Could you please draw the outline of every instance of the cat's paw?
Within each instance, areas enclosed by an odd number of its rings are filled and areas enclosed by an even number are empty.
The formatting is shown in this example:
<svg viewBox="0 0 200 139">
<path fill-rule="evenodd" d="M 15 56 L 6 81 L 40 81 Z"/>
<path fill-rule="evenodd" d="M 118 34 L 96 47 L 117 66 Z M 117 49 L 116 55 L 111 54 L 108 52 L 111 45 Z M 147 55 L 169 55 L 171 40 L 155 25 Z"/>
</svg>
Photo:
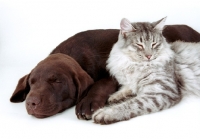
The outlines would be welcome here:
<svg viewBox="0 0 200 139">
<path fill-rule="evenodd" d="M 108 102 L 109 104 L 118 103 L 121 101 L 123 101 L 131 97 L 133 97 L 137 95 L 133 94 L 131 90 L 129 90 L 125 92 L 117 92 L 112 95 L 108 98 Z"/>
<path fill-rule="evenodd" d="M 121 94 L 115 94 L 111 95 L 108 99 L 108 103 L 111 104 L 116 103 L 124 99 L 123 95 Z"/>
<path fill-rule="evenodd" d="M 111 108 L 103 108 L 98 110 L 93 114 L 92 119 L 93 119 L 95 123 L 100 124 L 109 124 L 114 123 L 120 121 L 117 117 L 116 119 L 116 114 L 114 112 Z"/>
</svg>

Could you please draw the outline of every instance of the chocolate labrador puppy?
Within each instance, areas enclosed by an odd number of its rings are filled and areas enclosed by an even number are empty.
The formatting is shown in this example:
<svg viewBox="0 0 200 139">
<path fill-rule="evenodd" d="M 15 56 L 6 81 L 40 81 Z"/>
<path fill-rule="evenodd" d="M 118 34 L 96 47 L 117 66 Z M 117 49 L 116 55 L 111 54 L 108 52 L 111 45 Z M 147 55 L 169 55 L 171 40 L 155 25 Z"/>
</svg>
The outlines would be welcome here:
<svg viewBox="0 0 200 139">
<path fill-rule="evenodd" d="M 26 108 L 28 113 L 35 116 L 35 117 L 42 118 L 54 115 L 59 112 L 61 112 L 70 107 L 76 105 L 76 114 L 79 119 L 90 119 L 93 112 L 98 109 L 104 106 L 110 94 L 114 93 L 118 88 L 118 83 L 111 77 L 109 75 L 105 68 L 107 59 L 110 51 L 114 43 L 117 42 L 119 30 L 113 29 L 109 29 L 107 30 L 92 30 L 79 33 L 66 40 L 56 47 L 46 59 L 42 61 L 32 70 L 30 74 L 26 75 L 20 79 L 14 92 L 10 99 L 11 102 L 23 102 L 26 98 Z M 177 40 L 180 40 L 188 42 L 200 42 L 200 34 L 191 28 L 185 25 L 167 25 L 163 31 L 163 34 L 166 38 L 168 42 L 173 42 Z"/>
<path fill-rule="evenodd" d="M 26 100 L 26 108 L 28 113 L 35 116 L 35 117 L 42 118 L 53 115 L 64 110 L 65 109 L 70 107 L 76 104 L 76 103 L 80 98 L 88 87 L 94 83 L 92 78 L 86 73 L 74 59 L 64 54 L 58 53 L 56 54 L 52 54 L 42 61 L 38 63 L 36 67 L 32 70 L 30 74 L 26 75 L 20 79 L 15 91 L 11 99 L 12 102 L 20 102 Z"/>
</svg>

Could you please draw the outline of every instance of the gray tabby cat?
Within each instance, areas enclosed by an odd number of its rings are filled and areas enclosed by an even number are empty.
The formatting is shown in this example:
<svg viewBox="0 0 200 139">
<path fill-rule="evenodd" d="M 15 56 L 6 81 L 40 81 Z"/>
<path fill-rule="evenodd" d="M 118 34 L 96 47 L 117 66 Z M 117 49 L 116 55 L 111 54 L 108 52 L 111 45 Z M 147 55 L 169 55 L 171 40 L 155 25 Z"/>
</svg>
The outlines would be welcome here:
<svg viewBox="0 0 200 139">
<path fill-rule="evenodd" d="M 166 18 L 164 18 L 156 22 L 151 23 L 145 22 L 130 23 L 127 19 L 122 19 L 120 24 L 121 30 L 119 34 L 118 41 L 114 44 L 107 62 L 107 68 L 111 75 L 115 77 L 121 86 L 121 88 L 108 99 L 109 105 L 96 111 L 93 115 L 94 122 L 104 124 L 108 124 L 124 120 L 127 120 L 134 117 L 160 111 L 172 107 L 180 101 L 182 97 L 182 93 L 189 91 L 192 92 L 198 91 L 197 95 L 200 91 L 200 87 L 198 85 L 200 82 L 200 77 L 196 78 L 193 71 L 196 71 L 199 77 L 200 73 L 198 69 L 200 65 L 200 57 L 197 55 L 200 51 L 200 44 L 197 44 L 198 51 L 193 49 L 194 55 L 196 55 L 196 62 L 195 64 L 192 57 L 187 57 L 188 50 L 182 51 L 186 49 L 191 49 L 187 46 L 186 48 L 184 45 L 188 45 L 192 47 L 191 44 L 180 42 L 178 42 L 173 45 L 168 44 L 162 34 L 162 32 Z M 186 81 L 188 78 L 188 74 L 194 75 L 191 77 L 195 80 Z M 193 64 L 193 70 L 189 67 Z M 183 70 L 186 68 L 190 69 L 189 73 L 187 69 Z M 180 55 L 176 57 L 176 53 Z M 189 60 L 185 59 L 189 58 Z"/>
</svg>

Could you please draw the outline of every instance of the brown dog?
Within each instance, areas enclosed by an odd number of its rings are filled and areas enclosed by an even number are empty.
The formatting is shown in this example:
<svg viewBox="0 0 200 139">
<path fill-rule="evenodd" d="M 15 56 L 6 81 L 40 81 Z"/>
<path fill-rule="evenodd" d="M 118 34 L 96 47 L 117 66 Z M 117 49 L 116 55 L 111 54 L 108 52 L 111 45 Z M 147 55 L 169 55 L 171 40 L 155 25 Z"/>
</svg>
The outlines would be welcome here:
<svg viewBox="0 0 200 139">
<path fill-rule="evenodd" d="M 58 53 L 59 54 L 53 54 L 49 56 L 38 64 L 31 72 L 31 73 L 27 75 L 20 79 L 17 87 L 11 99 L 12 102 L 19 102 L 24 101 L 27 96 L 26 103 L 26 108 L 28 113 L 35 116 L 35 117 L 42 118 L 53 115 L 66 109 L 74 105 L 88 87 L 93 84 L 93 80 L 80 66 L 75 60 L 67 55 L 62 54 Z"/>
<path fill-rule="evenodd" d="M 111 77 L 109 75 L 105 68 L 106 61 L 113 44 L 117 41 L 119 30 L 112 29 L 108 30 L 92 30 L 79 33 L 73 36 L 62 43 L 53 50 L 50 56 L 36 66 L 30 74 L 20 79 L 18 84 L 10 100 L 12 102 L 23 102 L 26 98 L 26 107 L 29 114 L 42 118 L 50 116 L 62 111 L 71 106 L 76 105 L 76 113 L 78 118 L 83 119 L 90 119 L 93 112 L 106 104 L 106 102 L 110 94 L 114 93 L 118 87 L 118 83 Z M 163 34 L 166 38 L 168 42 L 173 42 L 177 40 L 181 40 L 189 42 L 200 42 L 200 34 L 191 28 L 185 25 L 169 25 L 163 30 Z M 53 55 L 56 53 L 62 53 L 69 56 L 64 56 L 59 54 Z M 77 79 L 80 73 L 82 74 L 80 79 Z M 77 64 L 78 62 L 82 69 Z M 94 80 L 94 85 L 93 83 L 92 79 Z M 61 60 L 54 60 L 59 59 Z"/>
</svg>

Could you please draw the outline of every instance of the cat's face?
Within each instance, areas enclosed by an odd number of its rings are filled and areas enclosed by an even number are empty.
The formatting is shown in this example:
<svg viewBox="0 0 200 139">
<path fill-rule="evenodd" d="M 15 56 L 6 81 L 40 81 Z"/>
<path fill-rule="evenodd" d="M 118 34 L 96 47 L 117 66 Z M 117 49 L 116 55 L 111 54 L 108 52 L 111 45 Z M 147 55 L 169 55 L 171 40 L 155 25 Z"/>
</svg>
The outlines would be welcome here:
<svg viewBox="0 0 200 139">
<path fill-rule="evenodd" d="M 160 29 L 160 24 L 159 24 L 163 19 L 157 22 L 151 23 L 142 22 L 136 23 L 130 23 L 130 27 L 129 31 L 125 32 L 122 32 L 125 30 L 121 30 L 121 34 L 124 38 L 125 42 L 125 47 L 121 50 L 125 53 L 131 58 L 134 60 L 141 61 L 151 61 L 157 58 L 159 54 L 163 47 L 163 42 L 162 29 Z M 165 25 L 162 22 L 163 26 Z M 126 24 L 127 26 L 127 22 L 126 20 Z M 156 27 L 157 25 L 157 29 Z"/>
<path fill-rule="evenodd" d="M 129 38 L 128 42 L 130 42 L 125 49 L 127 49 L 127 53 L 130 57 L 140 61 L 150 61 L 156 59 L 160 51 L 163 47 L 162 42 L 163 42 L 162 38 L 163 39 L 159 34 L 153 32 L 149 35 L 150 37 L 151 38 L 147 39 L 143 32 L 137 32 L 139 33 L 129 34 L 130 35 L 126 37 L 129 37 L 128 40 Z"/>
</svg>

